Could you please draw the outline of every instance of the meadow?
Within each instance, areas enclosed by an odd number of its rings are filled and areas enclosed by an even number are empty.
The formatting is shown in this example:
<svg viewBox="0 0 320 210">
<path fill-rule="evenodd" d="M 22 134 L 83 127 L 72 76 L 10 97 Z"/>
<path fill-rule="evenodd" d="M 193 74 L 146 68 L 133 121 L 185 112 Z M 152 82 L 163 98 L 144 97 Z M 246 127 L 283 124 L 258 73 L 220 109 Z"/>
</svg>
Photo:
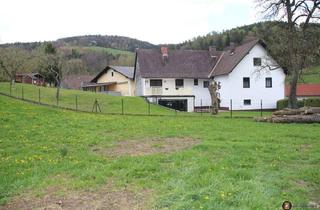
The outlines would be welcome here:
<svg viewBox="0 0 320 210">
<path fill-rule="evenodd" d="M 3 209 L 10 209 L 10 205 L 17 207 L 22 200 L 29 201 L 22 204 L 35 208 L 48 203 L 47 196 L 62 200 L 68 207 L 67 196 L 79 199 L 86 195 L 92 200 L 99 201 L 98 192 L 111 188 L 116 192 L 127 192 L 126 199 L 135 200 L 142 209 L 281 209 L 281 205 L 284 200 L 291 200 L 298 209 L 306 209 L 311 205 L 320 204 L 320 124 L 280 124 L 258 123 L 249 118 L 178 117 L 162 116 L 145 116 L 105 115 L 76 112 L 32 104 L 0 95 L 0 202 Z M 171 151 L 164 144 L 153 145 L 153 151 L 163 148 L 168 150 L 148 154 L 142 152 L 137 155 L 122 153 L 118 155 L 110 155 L 109 151 L 115 152 L 120 142 L 134 142 L 138 145 L 144 145 L 156 138 L 181 141 L 192 138 L 196 144 L 179 150 Z M 93 192 L 97 193 L 92 198 L 88 195 Z M 121 144 L 121 149 L 125 149 L 125 144 Z M 108 191 L 107 195 L 112 197 L 112 193 Z"/>
</svg>

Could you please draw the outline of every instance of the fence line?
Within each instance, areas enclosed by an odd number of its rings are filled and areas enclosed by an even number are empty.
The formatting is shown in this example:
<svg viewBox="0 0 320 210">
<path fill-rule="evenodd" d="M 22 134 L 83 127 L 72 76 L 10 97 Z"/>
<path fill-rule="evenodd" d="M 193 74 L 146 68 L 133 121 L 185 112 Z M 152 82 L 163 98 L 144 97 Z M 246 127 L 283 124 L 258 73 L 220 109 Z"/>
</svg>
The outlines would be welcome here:
<svg viewBox="0 0 320 210">
<path fill-rule="evenodd" d="M 121 111 L 117 112 L 111 112 L 114 111 L 114 107 L 112 107 L 113 111 L 109 112 L 108 105 L 102 106 L 101 107 L 99 101 L 96 97 L 92 105 L 91 103 L 92 108 L 91 112 L 90 112 L 90 108 L 86 110 L 90 104 L 90 103 L 84 103 L 84 109 L 80 108 L 81 104 L 79 100 L 79 96 L 75 95 L 74 101 L 70 103 L 70 101 L 66 102 L 68 104 L 60 104 L 59 98 L 54 97 L 56 100 L 56 105 L 54 105 L 54 100 L 52 100 L 53 96 L 43 94 L 42 89 L 38 88 L 38 101 L 36 95 L 32 90 L 31 96 L 27 97 L 28 95 L 25 90 L 23 86 L 21 86 L 21 97 L 19 97 L 20 94 L 19 89 L 12 90 L 12 85 L 10 84 L 9 94 L 1 92 L 0 93 L 2 95 L 17 99 L 35 104 L 43 105 L 58 108 L 75 111 L 88 113 L 93 113 L 92 112 L 110 115 L 119 115 L 142 116 L 171 116 L 194 117 L 210 117 L 233 118 L 250 118 L 254 117 L 263 116 L 263 102 L 264 101 L 260 100 L 260 112 L 252 111 L 239 111 L 238 114 L 240 116 L 236 116 L 233 109 L 234 105 L 234 101 L 230 100 L 230 107 L 229 111 L 230 113 L 230 117 L 222 111 L 217 116 L 211 115 L 210 111 L 210 107 L 206 108 L 207 113 L 204 112 L 202 105 L 202 99 L 200 102 L 202 108 L 200 110 L 201 113 L 192 113 L 182 112 L 175 110 L 171 110 L 171 113 L 156 113 L 156 112 L 160 112 L 163 110 L 156 110 L 153 114 L 151 107 L 151 102 L 147 99 L 146 109 L 143 114 L 144 108 L 138 110 L 142 112 L 142 113 L 131 113 L 125 110 L 125 107 L 129 107 L 128 111 L 130 109 L 130 105 L 126 105 L 123 98 L 121 98 Z M 48 100 L 47 95 L 52 103 L 46 103 Z M 165 107 L 167 108 L 164 112 L 168 112 L 169 108 Z M 241 114 L 245 112 L 247 114 Z M 101 110 L 103 107 L 104 111 Z"/>
</svg>

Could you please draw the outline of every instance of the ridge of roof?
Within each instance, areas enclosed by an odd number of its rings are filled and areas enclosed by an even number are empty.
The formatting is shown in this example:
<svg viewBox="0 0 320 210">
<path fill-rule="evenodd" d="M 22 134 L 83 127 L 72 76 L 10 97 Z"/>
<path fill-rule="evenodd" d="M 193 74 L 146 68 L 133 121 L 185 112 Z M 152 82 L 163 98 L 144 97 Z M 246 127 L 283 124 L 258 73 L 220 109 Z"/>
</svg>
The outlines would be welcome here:
<svg viewBox="0 0 320 210">
<path fill-rule="evenodd" d="M 210 77 L 223 75 L 231 73 L 233 70 L 242 60 L 258 42 L 264 43 L 263 41 L 259 39 L 255 39 L 247 42 L 234 48 L 234 50 L 229 49 L 225 51 L 223 52 L 225 52 L 222 57 L 220 62 L 215 66 L 212 72 L 209 76 Z M 233 51 L 235 53 L 230 53 Z"/>
</svg>

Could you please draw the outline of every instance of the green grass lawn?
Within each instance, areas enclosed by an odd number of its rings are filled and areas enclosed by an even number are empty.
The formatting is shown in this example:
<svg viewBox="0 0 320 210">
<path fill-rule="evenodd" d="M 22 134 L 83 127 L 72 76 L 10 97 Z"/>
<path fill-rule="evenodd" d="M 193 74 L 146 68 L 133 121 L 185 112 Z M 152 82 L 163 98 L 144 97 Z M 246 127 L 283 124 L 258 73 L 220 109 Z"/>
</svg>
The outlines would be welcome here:
<svg viewBox="0 0 320 210">
<path fill-rule="evenodd" d="M 76 112 L 34 105 L 4 96 L 0 96 L 0 201 L 2 206 L 16 196 L 28 196 L 30 192 L 41 197 L 45 195 L 45 189 L 51 186 L 60 187 L 73 191 L 103 188 L 111 179 L 116 187 L 130 186 L 134 192 L 142 192 L 148 188 L 148 207 L 156 209 L 281 209 L 281 203 L 285 200 L 290 200 L 295 205 L 306 205 L 310 202 L 320 203 L 320 124 L 281 124 L 255 123 L 251 119 L 205 118 L 133 116 L 109 115 L 100 115 Z M 93 152 L 93 148 L 110 148 L 119 141 L 131 139 L 139 140 L 154 137 L 189 137 L 199 139 L 200 144 L 188 149 L 171 153 L 154 154 L 134 157 L 128 156 L 110 157 Z"/>
<path fill-rule="evenodd" d="M 300 77 L 299 82 L 299 83 L 316 84 L 320 84 L 320 66 L 315 66 L 317 67 L 313 67 L 308 69 L 304 71 L 302 76 Z"/>
<path fill-rule="evenodd" d="M 320 66 L 314 66 L 316 67 L 311 67 L 304 70 L 298 81 L 298 83 L 303 84 L 320 84 Z M 286 78 L 286 83 L 289 84 L 289 77 Z"/>
<path fill-rule="evenodd" d="M 96 93 L 77 90 L 73 90 L 61 89 L 61 95 L 58 104 L 60 107 L 76 109 L 83 111 L 92 112 L 95 99 L 97 99 L 102 113 L 117 114 L 122 114 L 122 100 L 123 102 L 123 110 L 124 114 L 132 114 L 149 115 L 149 106 L 143 98 L 139 97 L 128 97 L 112 96 L 100 93 Z M 56 89 L 47 87 L 40 87 L 26 84 L 16 83 L 12 88 L 11 95 L 20 98 L 31 100 L 37 102 L 39 101 L 39 88 L 40 90 L 40 102 L 45 104 L 58 105 L 55 97 Z M 166 115 L 173 116 L 177 115 L 190 116 L 212 116 L 208 113 L 197 113 L 177 112 L 155 104 L 150 104 L 150 115 Z M 260 116 L 260 111 L 233 111 L 233 117 L 253 117 Z M 0 82 L 0 93 L 10 94 L 10 83 Z M 223 111 L 216 117 L 230 117 L 230 112 Z M 270 112 L 264 111 L 262 116 L 270 115 Z"/>
</svg>

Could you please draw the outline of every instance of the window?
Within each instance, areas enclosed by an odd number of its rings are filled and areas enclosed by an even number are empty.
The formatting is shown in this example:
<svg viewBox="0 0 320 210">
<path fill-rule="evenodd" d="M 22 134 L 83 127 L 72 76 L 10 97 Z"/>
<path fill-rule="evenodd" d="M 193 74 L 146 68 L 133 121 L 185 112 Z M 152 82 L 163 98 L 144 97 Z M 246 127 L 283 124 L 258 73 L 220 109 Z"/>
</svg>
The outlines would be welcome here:
<svg viewBox="0 0 320 210">
<path fill-rule="evenodd" d="M 176 89 L 178 87 L 183 87 L 184 85 L 184 80 L 182 79 L 176 79 L 175 82 Z"/>
<path fill-rule="evenodd" d="M 203 86 L 204 88 L 208 88 L 209 86 L 209 81 L 203 81 Z"/>
<path fill-rule="evenodd" d="M 150 82 L 150 87 L 162 87 L 162 80 L 160 79 L 151 79 Z"/>
<path fill-rule="evenodd" d="M 198 86 L 198 79 L 194 79 L 194 86 Z"/>
<path fill-rule="evenodd" d="M 243 88 L 250 88 L 250 78 L 248 77 L 243 77 Z"/>
<path fill-rule="evenodd" d="M 253 62 L 254 66 L 261 66 L 261 58 L 253 58 Z"/>
<path fill-rule="evenodd" d="M 244 105 L 251 105 L 251 99 L 245 99 L 244 101 Z"/>
<path fill-rule="evenodd" d="M 113 77 L 114 76 L 114 72 L 111 72 L 111 76 Z"/>
<path fill-rule="evenodd" d="M 272 88 L 272 79 L 273 78 L 270 77 L 266 78 L 266 88 Z"/>
</svg>

